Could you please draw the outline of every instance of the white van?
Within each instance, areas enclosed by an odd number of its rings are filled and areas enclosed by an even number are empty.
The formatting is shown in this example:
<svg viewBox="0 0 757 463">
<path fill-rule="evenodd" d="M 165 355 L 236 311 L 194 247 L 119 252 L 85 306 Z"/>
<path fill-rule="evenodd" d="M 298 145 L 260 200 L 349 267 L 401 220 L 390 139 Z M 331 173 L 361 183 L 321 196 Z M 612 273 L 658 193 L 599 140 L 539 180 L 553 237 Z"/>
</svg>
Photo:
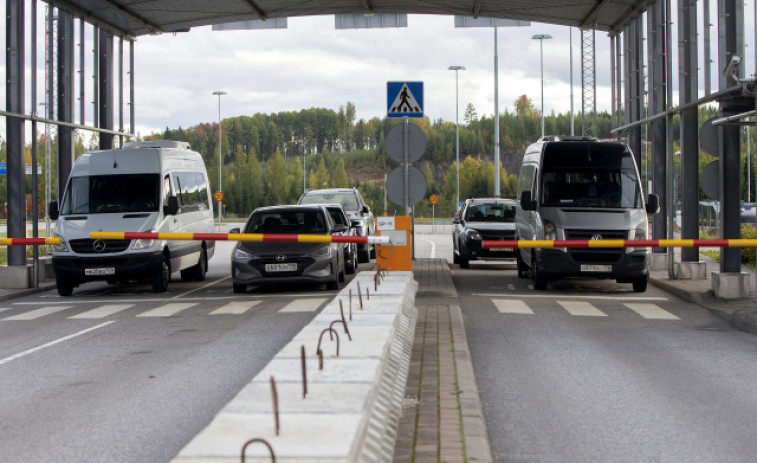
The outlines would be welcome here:
<svg viewBox="0 0 757 463">
<path fill-rule="evenodd" d="M 113 283 L 140 280 L 151 280 L 153 292 L 165 292 L 172 272 L 181 271 L 182 281 L 204 280 L 208 263 L 214 252 L 215 241 L 117 240 L 91 240 L 89 232 L 150 232 L 209 233 L 213 231 L 213 213 L 207 173 L 201 154 L 190 150 L 189 143 L 170 141 L 129 142 L 119 149 L 84 153 L 75 161 L 59 207 L 57 201 L 50 202 L 49 215 L 56 223 L 53 236 L 61 238 L 61 243 L 53 248 L 52 258 L 58 292 L 62 297 L 71 295 L 74 287 L 88 281 L 103 280 Z"/>
<path fill-rule="evenodd" d="M 551 137 L 543 138 L 527 148 L 521 169 L 518 186 L 518 203 L 516 207 L 516 227 L 518 240 L 644 240 L 648 238 L 648 213 L 658 212 L 659 198 L 650 194 L 645 207 L 642 188 L 633 154 L 627 145 L 617 142 L 598 141 L 590 137 Z M 536 291 L 545 289 L 548 280 L 566 277 L 612 278 L 622 283 L 632 283 L 634 292 L 645 292 L 648 281 L 649 248 L 519 248 L 516 258 L 519 278 L 531 277 Z"/>
</svg>

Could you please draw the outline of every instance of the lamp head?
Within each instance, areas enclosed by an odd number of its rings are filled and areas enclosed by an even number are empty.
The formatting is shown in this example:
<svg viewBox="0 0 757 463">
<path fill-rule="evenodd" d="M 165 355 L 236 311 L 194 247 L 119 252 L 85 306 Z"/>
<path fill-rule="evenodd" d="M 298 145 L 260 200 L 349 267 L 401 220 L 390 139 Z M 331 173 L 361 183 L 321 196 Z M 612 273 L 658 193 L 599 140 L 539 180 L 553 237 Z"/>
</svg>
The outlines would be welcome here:
<svg viewBox="0 0 757 463">
<path fill-rule="evenodd" d="M 549 34 L 536 34 L 532 36 L 532 39 L 541 40 L 553 39 L 551 38 L 553 37 Z"/>
<path fill-rule="evenodd" d="M 453 65 L 448 67 L 448 70 L 456 70 L 454 71 L 462 70 L 466 70 L 465 66 L 457 65 Z"/>
<path fill-rule="evenodd" d="M 217 90 L 212 93 L 212 95 L 222 96 L 223 95 L 227 95 L 227 92 L 221 90 Z"/>
<path fill-rule="evenodd" d="M 741 59 L 739 55 L 733 54 L 726 67 L 723 71 L 723 73 L 726 77 L 730 77 L 737 81 L 739 81 L 738 75 Z"/>
</svg>

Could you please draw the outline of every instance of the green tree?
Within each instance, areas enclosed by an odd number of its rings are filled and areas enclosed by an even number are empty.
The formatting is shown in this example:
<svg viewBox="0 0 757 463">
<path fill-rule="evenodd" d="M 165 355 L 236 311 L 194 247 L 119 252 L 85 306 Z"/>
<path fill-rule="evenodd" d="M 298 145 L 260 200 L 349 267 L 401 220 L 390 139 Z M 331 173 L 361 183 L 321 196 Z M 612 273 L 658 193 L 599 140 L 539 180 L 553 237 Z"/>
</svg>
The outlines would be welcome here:
<svg viewBox="0 0 757 463">
<path fill-rule="evenodd" d="M 339 159 L 337 166 L 333 174 L 331 184 L 334 187 L 341 188 L 349 186 L 349 180 L 346 173 L 344 159 Z"/>
</svg>

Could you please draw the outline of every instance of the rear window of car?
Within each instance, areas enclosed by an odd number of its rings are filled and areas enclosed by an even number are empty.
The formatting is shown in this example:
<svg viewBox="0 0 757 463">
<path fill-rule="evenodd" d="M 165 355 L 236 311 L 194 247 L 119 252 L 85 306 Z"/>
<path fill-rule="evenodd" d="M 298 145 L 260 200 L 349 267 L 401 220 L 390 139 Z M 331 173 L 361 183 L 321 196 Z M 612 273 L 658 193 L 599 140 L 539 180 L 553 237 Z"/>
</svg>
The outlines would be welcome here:
<svg viewBox="0 0 757 463">
<path fill-rule="evenodd" d="M 307 210 L 309 211 L 298 210 L 284 211 L 268 211 L 253 214 L 245 228 L 245 233 L 290 234 L 322 234 L 327 232 L 327 222 L 324 214 L 320 211 Z"/>
<path fill-rule="evenodd" d="M 323 193 L 313 192 L 311 193 L 307 193 L 300 199 L 300 204 L 309 204 L 332 203 L 340 204 L 345 211 L 358 211 L 359 209 L 358 202 L 355 194 L 351 192 L 333 192 Z"/>
<path fill-rule="evenodd" d="M 468 207 L 465 214 L 465 220 L 475 222 L 514 222 L 515 212 L 515 206 L 513 205 L 497 203 L 487 203 L 485 204 L 475 204 Z"/>
</svg>

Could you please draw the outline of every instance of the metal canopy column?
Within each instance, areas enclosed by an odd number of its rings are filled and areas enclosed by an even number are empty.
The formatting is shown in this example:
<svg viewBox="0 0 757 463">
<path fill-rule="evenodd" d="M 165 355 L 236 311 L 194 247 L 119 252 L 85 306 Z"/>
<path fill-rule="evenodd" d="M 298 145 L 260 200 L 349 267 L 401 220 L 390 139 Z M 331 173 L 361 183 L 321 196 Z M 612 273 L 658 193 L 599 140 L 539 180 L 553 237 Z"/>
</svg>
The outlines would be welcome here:
<svg viewBox="0 0 757 463">
<path fill-rule="evenodd" d="M 7 117 L 7 237 L 12 238 L 22 238 L 26 236 L 25 217 L 25 127 L 24 120 L 16 117 Z M 7 49 L 6 58 L 7 76 L 6 85 L 7 111 L 18 114 L 24 114 L 25 91 L 24 82 L 25 61 L 24 28 L 25 21 L 24 0 L 6 0 L 6 43 Z M 8 246 L 8 265 L 26 265 L 25 246 Z"/>
<path fill-rule="evenodd" d="M 692 107 L 681 112 L 681 160 L 682 182 L 681 196 L 682 222 L 682 239 L 695 239 L 699 237 L 698 230 L 699 178 L 698 167 L 699 153 L 698 130 L 698 108 Z M 678 13 L 679 23 L 679 103 L 681 106 L 698 100 L 697 13 L 696 0 L 680 0 Z M 681 261 L 686 262 L 699 262 L 699 249 L 694 247 L 681 249 Z"/>
<path fill-rule="evenodd" d="M 114 80 L 113 76 L 114 52 L 114 45 L 113 34 L 105 30 L 100 30 L 99 35 L 98 58 L 99 72 L 97 73 L 99 80 L 98 84 L 99 94 L 98 100 L 99 104 L 98 113 L 99 117 L 98 126 L 105 129 L 113 130 L 114 126 Z M 112 149 L 114 137 L 113 134 L 101 133 L 99 137 L 99 146 L 101 150 Z"/>
<path fill-rule="evenodd" d="M 740 180 L 740 130 L 738 126 L 725 124 L 720 127 L 720 174 L 719 195 L 721 203 L 721 227 L 723 239 L 738 239 L 740 235 Z M 718 4 L 719 32 L 719 56 L 721 65 L 719 69 L 724 69 L 731 59 L 733 55 L 738 53 L 738 19 L 743 18 L 743 3 L 738 0 L 719 0 Z M 725 273 L 732 272 L 741 272 L 741 248 L 721 248 L 720 271 Z M 725 99 L 720 102 L 721 115 L 725 117 L 738 113 L 740 109 L 737 101 Z M 737 84 L 732 77 L 720 74 L 720 90 Z"/>
<path fill-rule="evenodd" d="M 58 121 L 74 123 L 74 20 L 72 15 L 58 8 L 58 34 L 57 85 Z M 71 170 L 73 165 L 74 153 L 74 145 L 73 128 L 65 126 L 58 126 L 58 200 L 60 201 Z"/>
<path fill-rule="evenodd" d="M 643 84 L 643 70 L 642 55 L 643 39 L 641 17 L 633 20 L 629 27 L 630 34 L 629 39 L 629 49 L 630 55 L 628 59 L 630 65 L 628 71 L 629 87 L 630 93 L 628 98 L 629 102 L 629 113 L 630 117 L 629 122 L 636 122 L 641 119 Z M 641 167 L 641 157 L 642 147 L 641 126 L 637 125 L 629 129 L 629 137 L 628 144 L 633 153 L 637 166 Z"/>
<path fill-rule="evenodd" d="M 665 72 L 665 46 L 664 1 L 658 0 L 648 11 L 648 71 L 650 78 L 650 104 L 653 114 L 662 114 L 665 110 L 665 87 L 666 83 Z M 667 235 L 667 224 L 665 218 L 667 214 L 666 200 L 667 196 L 666 142 L 665 119 L 657 119 L 651 123 L 652 133 L 653 178 L 652 192 L 660 197 L 660 212 L 653 216 L 653 222 L 652 235 L 654 239 L 665 239 Z M 653 248 L 653 252 L 664 253 L 666 248 Z"/>
</svg>

